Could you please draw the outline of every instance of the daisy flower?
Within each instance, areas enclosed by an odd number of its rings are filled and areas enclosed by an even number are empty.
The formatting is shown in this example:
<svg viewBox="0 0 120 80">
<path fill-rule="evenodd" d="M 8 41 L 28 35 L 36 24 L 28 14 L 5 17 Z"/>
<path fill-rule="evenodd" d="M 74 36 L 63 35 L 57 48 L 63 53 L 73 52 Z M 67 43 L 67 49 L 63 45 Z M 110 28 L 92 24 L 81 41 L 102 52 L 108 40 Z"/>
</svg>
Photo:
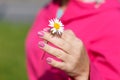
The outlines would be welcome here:
<svg viewBox="0 0 120 80">
<path fill-rule="evenodd" d="M 64 26 L 60 20 L 56 18 L 54 19 L 49 20 L 49 25 L 47 25 L 51 27 L 50 32 L 54 35 L 62 35 L 62 34 L 64 30 Z"/>
</svg>

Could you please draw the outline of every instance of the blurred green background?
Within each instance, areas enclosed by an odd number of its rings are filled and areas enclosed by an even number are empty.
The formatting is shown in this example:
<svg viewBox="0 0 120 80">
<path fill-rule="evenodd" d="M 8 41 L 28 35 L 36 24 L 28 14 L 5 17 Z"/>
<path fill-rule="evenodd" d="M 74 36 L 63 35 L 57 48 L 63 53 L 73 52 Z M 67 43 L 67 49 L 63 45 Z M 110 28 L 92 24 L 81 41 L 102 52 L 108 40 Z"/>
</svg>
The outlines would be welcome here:
<svg viewBox="0 0 120 80">
<path fill-rule="evenodd" d="M 26 67 L 25 61 L 25 57 L 24 44 L 26 35 L 31 24 L 18 23 L 4 22 L 0 22 L 0 80 L 27 80 Z"/>
<path fill-rule="evenodd" d="M 46 3 L 51 0 L 0 0 L 0 80 L 28 80 L 27 76 L 26 63 L 25 43 L 25 39 L 29 30 L 29 29 L 34 21 L 35 16 L 39 9 L 46 4 Z"/>
</svg>

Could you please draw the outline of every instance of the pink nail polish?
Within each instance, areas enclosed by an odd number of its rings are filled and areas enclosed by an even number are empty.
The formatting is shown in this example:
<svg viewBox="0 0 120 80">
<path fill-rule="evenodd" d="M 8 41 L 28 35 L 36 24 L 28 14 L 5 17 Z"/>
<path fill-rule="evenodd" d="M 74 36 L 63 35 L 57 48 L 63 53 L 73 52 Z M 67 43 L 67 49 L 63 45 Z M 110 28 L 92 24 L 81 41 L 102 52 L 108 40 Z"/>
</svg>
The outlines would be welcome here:
<svg viewBox="0 0 120 80">
<path fill-rule="evenodd" d="M 52 61 L 52 59 L 50 58 L 45 59 L 47 60 L 47 63 L 51 63 Z"/>
<path fill-rule="evenodd" d="M 40 31 L 39 33 L 38 31 L 38 36 L 43 37 L 44 35 L 44 31 Z"/>
<path fill-rule="evenodd" d="M 42 41 L 37 44 L 42 48 L 45 46 L 45 43 Z"/>
<path fill-rule="evenodd" d="M 44 28 L 43 31 L 48 32 L 50 29 L 51 28 Z"/>
</svg>

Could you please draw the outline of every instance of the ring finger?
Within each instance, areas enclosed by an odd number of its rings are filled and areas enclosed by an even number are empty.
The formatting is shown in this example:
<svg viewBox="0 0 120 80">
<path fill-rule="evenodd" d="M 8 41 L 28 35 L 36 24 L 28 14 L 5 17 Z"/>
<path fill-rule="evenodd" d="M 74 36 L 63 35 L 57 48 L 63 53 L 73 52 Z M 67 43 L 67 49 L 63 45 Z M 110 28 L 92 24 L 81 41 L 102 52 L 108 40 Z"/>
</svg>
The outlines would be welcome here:
<svg viewBox="0 0 120 80">
<path fill-rule="evenodd" d="M 39 42 L 39 47 L 50 54 L 62 60 L 63 61 L 69 60 L 68 59 L 70 55 L 59 49 L 53 47 L 43 42 Z"/>
</svg>

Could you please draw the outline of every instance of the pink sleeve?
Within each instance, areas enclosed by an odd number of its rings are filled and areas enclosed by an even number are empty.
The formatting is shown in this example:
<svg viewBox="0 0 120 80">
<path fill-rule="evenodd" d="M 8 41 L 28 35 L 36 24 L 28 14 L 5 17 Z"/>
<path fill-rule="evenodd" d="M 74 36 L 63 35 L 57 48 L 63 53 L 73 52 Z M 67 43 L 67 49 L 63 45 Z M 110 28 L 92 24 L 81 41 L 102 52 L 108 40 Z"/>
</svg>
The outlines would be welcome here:
<svg viewBox="0 0 120 80">
<path fill-rule="evenodd" d="M 120 80 L 120 25 L 119 21 L 115 20 L 117 21 L 114 23 L 112 22 L 107 25 L 107 26 L 102 29 L 100 33 L 96 34 L 96 39 L 95 39 L 90 43 L 90 47 L 89 51 L 91 56 L 90 71 L 90 80 Z"/>
</svg>

